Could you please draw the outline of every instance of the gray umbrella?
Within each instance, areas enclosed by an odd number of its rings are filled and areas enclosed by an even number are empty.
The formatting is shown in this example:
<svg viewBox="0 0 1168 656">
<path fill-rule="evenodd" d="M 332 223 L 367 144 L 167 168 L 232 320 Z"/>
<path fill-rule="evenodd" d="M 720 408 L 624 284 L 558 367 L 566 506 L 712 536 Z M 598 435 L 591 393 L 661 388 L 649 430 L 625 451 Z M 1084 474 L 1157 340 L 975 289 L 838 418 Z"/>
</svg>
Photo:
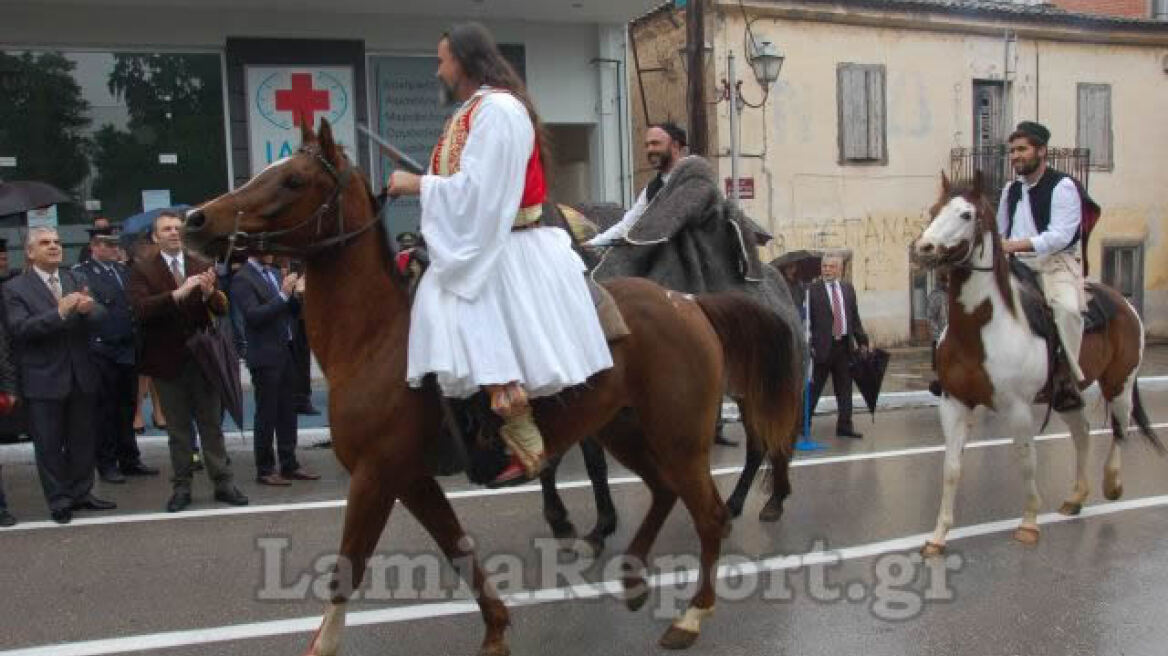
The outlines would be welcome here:
<svg viewBox="0 0 1168 656">
<path fill-rule="evenodd" d="M 72 202 L 71 197 L 55 187 L 46 183 L 31 181 L 14 181 L 12 182 L 0 182 L 0 216 L 25 212 L 34 209 L 64 202 Z"/>
</svg>

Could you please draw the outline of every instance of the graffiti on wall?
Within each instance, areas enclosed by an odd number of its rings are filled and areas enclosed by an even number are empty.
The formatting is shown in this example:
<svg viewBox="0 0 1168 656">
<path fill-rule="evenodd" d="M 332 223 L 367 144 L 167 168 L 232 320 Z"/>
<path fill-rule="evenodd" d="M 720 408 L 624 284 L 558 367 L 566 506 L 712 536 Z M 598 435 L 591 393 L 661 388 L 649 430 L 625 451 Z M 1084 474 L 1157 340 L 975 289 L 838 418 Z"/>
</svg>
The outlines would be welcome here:
<svg viewBox="0 0 1168 656">
<path fill-rule="evenodd" d="M 794 224 L 776 226 L 774 247 L 778 253 L 799 249 L 820 250 L 849 250 L 853 256 L 852 270 L 853 284 L 859 289 L 867 290 L 888 289 L 890 277 L 904 281 L 908 265 L 908 245 L 920 234 L 927 222 L 927 217 L 922 214 L 915 216 L 894 215 L 805 221 Z"/>
</svg>

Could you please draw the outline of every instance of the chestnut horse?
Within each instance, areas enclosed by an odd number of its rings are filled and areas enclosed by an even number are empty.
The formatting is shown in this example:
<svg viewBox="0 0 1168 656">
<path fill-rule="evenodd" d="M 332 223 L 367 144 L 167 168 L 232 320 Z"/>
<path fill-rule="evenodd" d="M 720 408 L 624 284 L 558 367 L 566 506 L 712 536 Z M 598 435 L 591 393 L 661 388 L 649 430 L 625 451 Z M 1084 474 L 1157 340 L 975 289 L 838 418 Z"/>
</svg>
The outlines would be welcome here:
<svg viewBox="0 0 1168 656">
<path fill-rule="evenodd" d="M 442 408 L 436 385 L 411 390 L 405 382 L 410 306 L 405 283 L 394 273 L 384 230 L 375 213 L 373 197 L 363 175 L 336 146 L 328 123 L 323 121 L 318 135 L 304 125 L 301 148 L 293 155 L 272 164 L 245 185 L 188 213 L 185 230 L 189 244 L 217 256 L 233 247 L 297 255 L 305 260 L 307 283 L 305 309 L 310 344 L 328 380 L 331 426 L 335 455 L 351 476 L 333 598 L 307 652 L 314 656 L 332 656 L 338 652 L 348 598 L 359 584 L 396 500 L 401 500 L 437 543 L 473 589 L 487 628 L 479 654 L 494 656 L 510 653 L 504 636 L 509 614 L 483 573 L 445 493 L 423 461 L 426 445 L 440 438 Z M 646 483 L 652 496 L 650 508 L 626 553 L 632 563 L 645 563 L 652 543 L 679 498 L 696 526 L 701 546 L 699 587 L 689 606 L 661 638 L 662 646 L 685 649 L 697 639 L 701 621 L 714 610 L 714 569 L 729 516 L 709 472 L 709 448 L 725 380 L 744 399 L 745 421 L 763 439 L 773 460 L 780 459 L 797 417 L 798 382 L 786 378 L 793 365 L 785 347 L 787 326 L 759 305 L 733 295 L 687 297 L 643 280 L 624 279 L 608 285 L 632 333 L 612 346 L 614 366 L 564 394 L 534 401 L 535 416 L 551 454 L 560 453 L 590 434 Z M 628 606 L 635 611 L 649 598 L 643 566 L 628 565 L 621 574 Z"/>
<path fill-rule="evenodd" d="M 972 429 L 976 406 L 986 406 L 1003 418 L 1014 440 L 1027 492 L 1021 523 L 1013 537 L 1026 544 L 1036 544 L 1039 537 L 1037 517 L 1041 502 L 1035 478 L 1036 454 L 1031 404 L 1047 383 L 1050 366 L 1046 342 L 1032 330 L 1024 311 L 1026 305 L 1043 302 L 1035 291 L 1018 283 L 1001 248 L 995 213 L 984 193 L 980 171 L 972 180 L 953 185 L 943 173 L 940 199 L 931 209 L 932 220 L 913 246 L 914 257 L 925 266 L 945 265 L 951 269 L 948 291 L 949 324 L 937 347 L 937 374 L 944 391 L 939 409 L 946 443 L 941 504 L 934 535 L 922 551 L 927 555 L 941 554 L 952 522 L 956 490 L 961 474 L 961 454 Z M 1084 334 L 1079 363 L 1086 378 L 1083 388 L 1096 381 L 1110 410 L 1113 438 L 1104 469 L 1103 493 L 1108 500 L 1118 500 L 1122 494 L 1119 448 L 1133 415 L 1143 435 L 1162 453 L 1163 448 L 1152 430 L 1139 400 L 1137 377 L 1144 349 L 1144 328 L 1137 313 L 1121 295 L 1111 288 L 1091 283 L 1091 293 L 1105 296 L 1118 311 L 1100 330 Z M 1077 515 L 1088 497 L 1089 425 L 1083 410 L 1059 413 L 1071 432 L 1076 453 L 1076 476 L 1072 494 L 1060 507 L 1062 514 Z"/>
</svg>

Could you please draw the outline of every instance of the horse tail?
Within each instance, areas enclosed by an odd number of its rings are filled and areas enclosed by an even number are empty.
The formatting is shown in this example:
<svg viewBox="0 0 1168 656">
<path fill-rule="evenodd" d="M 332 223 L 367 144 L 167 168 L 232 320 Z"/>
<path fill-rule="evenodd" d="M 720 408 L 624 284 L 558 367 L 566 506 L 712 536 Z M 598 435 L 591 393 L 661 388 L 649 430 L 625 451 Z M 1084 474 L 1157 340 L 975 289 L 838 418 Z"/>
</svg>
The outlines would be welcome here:
<svg viewBox="0 0 1168 656">
<path fill-rule="evenodd" d="M 1133 379 L 1132 390 L 1132 408 L 1131 417 L 1138 427 L 1140 432 L 1160 455 L 1168 453 L 1167 449 L 1153 429 L 1141 400 L 1138 385 L 1138 379 Z M 1117 439 L 1123 439 L 1125 434 L 1124 427 L 1120 425 L 1119 420 L 1113 416 L 1112 421 L 1113 436 Z"/>
<path fill-rule="evenodd" d="M 778 314 L 739 292 L 698 295 L 696 300 L 718 336 L 723 348 L 729 394 L 740 400 L 743 420 L 749 432 L 762 443 L 772 463 L 785 462 L 791 457 L 802 411 L 802 379 L 800 359 L 792 347 L 794 340 L 792 329 Z"/>
</svg>

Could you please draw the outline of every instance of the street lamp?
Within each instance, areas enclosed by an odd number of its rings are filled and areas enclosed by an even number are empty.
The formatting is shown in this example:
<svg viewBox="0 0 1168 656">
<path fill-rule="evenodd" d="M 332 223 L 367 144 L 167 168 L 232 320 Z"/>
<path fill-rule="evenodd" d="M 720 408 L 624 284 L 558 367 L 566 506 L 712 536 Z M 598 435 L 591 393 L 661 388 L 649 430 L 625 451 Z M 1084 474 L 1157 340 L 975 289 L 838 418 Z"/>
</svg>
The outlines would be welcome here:
<svg viewBox="0 0 1168 656">
<path fill-rule="evenodd" d="M 752 39 L 750 42 L 752 46 L 752 51 L 748 56 L 748 60 L 753 70 L 756 79 L 760 86 L 767 90 L 778 79 L 785 57 L 773 42 L 766 40 L 756 43 Z"/>
<path fill-rule="evenodd" d="M 730 104 L 729 118 L 730 126 L 731 166 L 731 188 L 730 199 L 736 206 L 740 202 L 740 182 L 738 174 L 739 162 L 739 151 L 737 118 L 743 106 L 758 108 L 765 106 L 771 87 L 777 80 L 785 58 L 772 41 L 767 40 L 757 41 L 751 36 L 747 43 L 748 50 L 747 59 L 758 83 L 763 90 L 763 99 L 757 104 L 752 104 L 743 97 L 741 91 L 741 81 L 736 79 L 735 54 L 733 49 L 729 50 L 727 60 L 727 78 L 723 80 L 723 99 L 728 100 Z"/>
</svg>

